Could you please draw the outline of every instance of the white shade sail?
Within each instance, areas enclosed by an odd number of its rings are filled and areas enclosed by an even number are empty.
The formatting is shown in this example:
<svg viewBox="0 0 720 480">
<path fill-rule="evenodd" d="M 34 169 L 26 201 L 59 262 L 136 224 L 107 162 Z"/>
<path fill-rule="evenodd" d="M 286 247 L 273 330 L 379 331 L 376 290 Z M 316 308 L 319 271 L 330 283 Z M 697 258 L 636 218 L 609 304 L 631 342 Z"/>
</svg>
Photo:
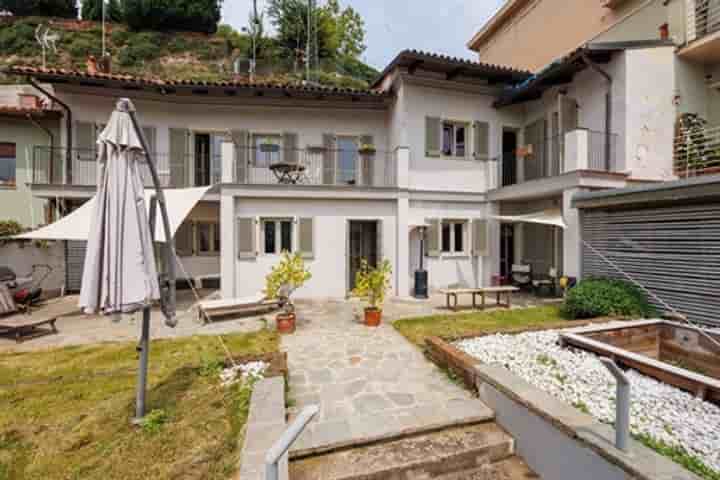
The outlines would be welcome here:
<svg viewBox="0 0 720 480">
<path fill-rule="evenodd" d="M 95 195 L 91 199 L 70 214 L 53 223 L 39 229 L 16 236 L 13 238 L 35 240 L 87 240 L 90 228 L 90 222 L 96 201 Z M 178 189 L 168 189 L 164 190 L 171 230 L 173 237 L 180 226 L 193 208 L 198 203 L 211 187 L 202 187 Z M 164 231 L 161 224 L 161 217 L 157 214 L 155 233 L 155 242 L 165 242 Z M 155 194 L 155 190 L 145 189 L 145 200 L 146 208 L 149 209 L 150 201 Z"/>
<path fill-rule="evenodd" d="M 532 223 L 556 226 L 566 230 L 567 227 L 560 209 L 549 209 L 527 214 L 510 216 L 506 215 L 493 216 L 492 218 L 505 222 L 516 223 Z"/>
</svg>

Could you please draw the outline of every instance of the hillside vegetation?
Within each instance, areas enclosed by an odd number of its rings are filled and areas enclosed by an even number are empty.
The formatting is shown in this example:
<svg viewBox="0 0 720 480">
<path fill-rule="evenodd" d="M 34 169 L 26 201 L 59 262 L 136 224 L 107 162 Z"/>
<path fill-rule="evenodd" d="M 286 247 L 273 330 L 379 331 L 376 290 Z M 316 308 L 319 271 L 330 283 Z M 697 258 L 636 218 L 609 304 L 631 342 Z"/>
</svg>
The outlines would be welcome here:
<svg viewBox="0 0 720 480">
<path fill-rule="evenodd" d="M 237 62 L 241 79 L 247 76 L 248 54 L 251 49 L 251 38 L 227 25 L 221 25 L 214 34 L 192 32 L 136 31 L 121 23 L 108 23 L 106 36 L 107 50 L 112 59 L 112 72 L 157 78 L 210 81 L 229 80 L 237 77 L 232 66 Z M 35 39 L 36 28 L 40 25 L 47 26 L 60 35 L 57 54 L 48 52 L 47 67 L 84 70 L 89 54 L 99 58 L 102 53 L 102 28 L 99 22 L 39 17 L 0 17 L 0 69 L 9 65 L 42 66 L 42 51 Z M 264 37 L 258 55 L 257 80 L 274 83 L 301 81 L 304 75 L 303 63 L 289 56 L 286 48 L 279 39 Z M 347 55 L 332 59 L 321 59 L 313 77 L 321 84 L 354 88 L 366 88 L 378 71 Z M 0 83 L 16 83 L 23 79 L 0 75 Z"/>
</svg>

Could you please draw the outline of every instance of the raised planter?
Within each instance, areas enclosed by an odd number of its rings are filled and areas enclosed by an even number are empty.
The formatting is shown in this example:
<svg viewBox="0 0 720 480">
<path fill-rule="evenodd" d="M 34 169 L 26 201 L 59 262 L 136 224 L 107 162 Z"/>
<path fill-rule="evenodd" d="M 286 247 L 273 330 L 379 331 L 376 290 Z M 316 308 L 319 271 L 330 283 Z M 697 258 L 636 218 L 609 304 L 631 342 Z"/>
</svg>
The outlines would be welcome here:
<svg viewBox="0 0 720 480">
<path fill-rule="evenodd" d="M 294 312 L 290 313 L 283 312 L 276 315 L 276 321 L 277 331 L 281 334 L 291 334 L 295 332 L 296 326 L 296 316 Z"/>
<path fill-rule="evenodd" d="M 375 308 L 365 308 L 364 313 L 364 318 L 366 326 L 372 327 L 376 327 L 380 326 L 382 318 L 382 310 Z"/>
</svg>

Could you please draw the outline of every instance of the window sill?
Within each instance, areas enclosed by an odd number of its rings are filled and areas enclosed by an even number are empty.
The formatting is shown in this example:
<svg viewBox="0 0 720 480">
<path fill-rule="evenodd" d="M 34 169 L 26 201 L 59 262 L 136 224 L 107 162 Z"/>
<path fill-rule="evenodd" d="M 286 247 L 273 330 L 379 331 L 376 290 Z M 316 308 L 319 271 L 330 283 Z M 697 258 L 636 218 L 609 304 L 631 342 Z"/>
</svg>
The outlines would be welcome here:
<svg viewBox="0 0 720 480">
<path fill-rule="evenodd" d="M 454 252 L 449 253 L 445 252 L 446 253 L 441 253 L 440 258 L 443 259 L 465 259 L 470 258 L 470 254 L 468 253 L 462 252 L 452 253 Z"/>
<path fill-rule="evenodd" d="M 0 182 L 0 190 L 17 190 L 17 185 L 13 184 L 1 184 Z"/>
</svg>

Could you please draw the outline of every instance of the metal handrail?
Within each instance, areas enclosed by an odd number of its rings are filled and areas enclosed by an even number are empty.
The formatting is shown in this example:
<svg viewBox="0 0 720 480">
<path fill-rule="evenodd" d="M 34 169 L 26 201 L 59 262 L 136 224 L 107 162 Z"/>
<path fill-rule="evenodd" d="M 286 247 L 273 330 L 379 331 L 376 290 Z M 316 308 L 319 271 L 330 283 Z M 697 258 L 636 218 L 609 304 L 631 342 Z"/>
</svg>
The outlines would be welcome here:
<svg viewBox="0 0 720 480">
<path fill-rule="evenodd" d="M 627 377 L 614 361 L 605 357 L 599 359 L 615 378 L 617 383 L 616 402 L 616 415 L 615 422 L 616 438 L 615 442 L 617 449 L 627 452 L 629 440 L 630 412 L 630 383 Z"/>
<path fill-rule="evenodd" d="M 265 480 L 279 480 L 279 470 L 278 465 L 280 460 L 290 447 L 304 430 L 307 425 L 315 416 L 319 411 L 319 405 L 311 405 L 304 408 L 298 416 L 288 427 L 268 451 L 265 458 L 266 473 Z"/>
</svg>

